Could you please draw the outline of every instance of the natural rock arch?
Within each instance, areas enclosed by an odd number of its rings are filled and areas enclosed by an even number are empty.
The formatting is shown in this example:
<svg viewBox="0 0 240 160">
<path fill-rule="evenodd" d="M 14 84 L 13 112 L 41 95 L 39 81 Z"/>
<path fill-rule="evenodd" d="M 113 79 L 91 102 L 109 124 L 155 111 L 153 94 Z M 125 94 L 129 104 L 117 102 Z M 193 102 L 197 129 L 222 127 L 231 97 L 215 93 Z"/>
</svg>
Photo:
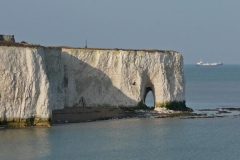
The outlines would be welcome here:
<svg viewBox="0 0 240 160">
<path fill-rule="evenodd" d="M 154 87 L 152 84 L 150 85 L 145 86 L 144 90 L 143 99 L 144 104 L 146 105 L 146 98 L 149 92 L 151 91 L 153 95 L 154 103 L 153 107 L 155 108 L 155 96 Z"/>
</svg>

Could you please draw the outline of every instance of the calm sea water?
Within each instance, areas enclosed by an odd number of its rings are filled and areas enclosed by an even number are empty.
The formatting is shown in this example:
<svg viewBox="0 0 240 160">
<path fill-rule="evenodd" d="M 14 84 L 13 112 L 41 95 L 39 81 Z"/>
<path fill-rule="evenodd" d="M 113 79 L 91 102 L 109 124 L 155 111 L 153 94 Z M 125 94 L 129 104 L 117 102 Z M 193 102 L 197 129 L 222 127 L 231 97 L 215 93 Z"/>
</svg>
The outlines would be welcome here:
<svg viewBox="0 0 240 160">
<path fill-rule="evenodd" d="M 240 107 L 240 65 L 227 65 L 215 67 L 197 67 L 194 65 L 186 65 L 185 67 L 186 91 L 186 105 L 194 109 L 211 108 L 236 107 Z"/>
<path fill-rule="evenodd" d="M 210 160 L 214 159 L 221 160 L 234 160 L 239 159 L 240 155 L 239 149 L 240 147 L 240 141 L 239 137 L 240 131 L 240 117 L 229 116 L 224 118 L 196 119 L 184 119 L 174 118 L 156 119 L 152 118 L 146 119 L 125 119 L 62 125 L 56 125 L 50 128 L 16 129 L 0 130 L 0 159 L 19 160 L 31 159 L 38 160 L 55 160 L 64 159 L 73 160 L 77 159 L 88 160 L 102 159 L 106 160 L 110 160 L 114 159 L 119 160 L 138 160 L 159 159 L 170 160 L 174 159 L 183 160 L 203 160 L 201 159 Z M 225 65 L 221 67 L 204 68 L 191 65 L 185 65 L 186 87 L 186 93 L 187 105 L 195 109 L 205 108 L 228 107 L 240 107 L 240 66 L 234 65 Z M 151 97 L 146 100 L 151 102 Z"/>
</svg>

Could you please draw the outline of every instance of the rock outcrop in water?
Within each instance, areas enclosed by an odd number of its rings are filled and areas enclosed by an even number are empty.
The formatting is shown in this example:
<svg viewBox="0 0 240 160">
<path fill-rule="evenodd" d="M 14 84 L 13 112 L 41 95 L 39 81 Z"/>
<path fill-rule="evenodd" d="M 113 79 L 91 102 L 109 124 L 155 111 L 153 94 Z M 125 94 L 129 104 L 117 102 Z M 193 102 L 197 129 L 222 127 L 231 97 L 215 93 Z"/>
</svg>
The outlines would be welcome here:
<svg viewBox="0 0 240 160">
<path fill-rule="evenodd" d="M 48 47 L 25 45 L 16 43 L 14 46 L 0 45 L 0 73 L 1 77 L 0 82 L 0 119 L 10 121 L 24 121 L 30 118 L 36 123 L 47 120 L 51 115 L 52 110 L 76 106 L 96 107 L 101 106 L 134 107 L 145 101 L 146 96 L 148 91 L 153 91 L 155 102 L 155 107 L 174 107 L 178 109 L 185 107 L 184 79 L 183 70 L 183 59 L 180 53 L 173 51 L 147 50 L 98 49 L 58 47 Z"/>
</svg>

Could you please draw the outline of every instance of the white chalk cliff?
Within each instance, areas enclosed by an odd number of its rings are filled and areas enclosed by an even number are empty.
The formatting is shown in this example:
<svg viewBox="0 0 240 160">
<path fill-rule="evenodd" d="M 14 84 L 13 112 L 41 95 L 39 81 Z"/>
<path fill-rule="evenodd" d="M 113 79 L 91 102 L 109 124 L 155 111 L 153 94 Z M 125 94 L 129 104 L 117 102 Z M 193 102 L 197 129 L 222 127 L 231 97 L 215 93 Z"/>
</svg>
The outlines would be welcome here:
<svg viewBox="0 0 240 160">
<path fill-rule="evenodd" d="M 50 118 L 52 110 L 67 107 L 80 106 L 89 106 L 93 107 L 104 106 L 123 106 L 130 107 L 137 106 L 140 102 L 145 100 L 147 91 L 152 90 L 155 101 L 155 107 L 164 107 L 167 103 L 176 102 L 185 102 L 183 64 L 183 59 L 180 53 L 173 51 L 143 50 L 99 49 L 44 47 L 34 47 L 0 46 L 0 119 L 27 118 L 34 116 L 42 118 Z"/>
</svg>

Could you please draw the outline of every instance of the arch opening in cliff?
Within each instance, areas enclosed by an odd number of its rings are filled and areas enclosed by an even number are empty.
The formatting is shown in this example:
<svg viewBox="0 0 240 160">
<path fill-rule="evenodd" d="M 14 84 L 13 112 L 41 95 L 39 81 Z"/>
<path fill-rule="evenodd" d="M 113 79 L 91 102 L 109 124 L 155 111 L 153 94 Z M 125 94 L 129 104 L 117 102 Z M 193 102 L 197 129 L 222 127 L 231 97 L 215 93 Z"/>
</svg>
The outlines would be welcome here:
<svg viewBox="0 0 240 160">
<path fill-rule="evenodd" d="M 155 107 L 155 98 L 154 89 L 153 91 L 152 87 L 148 86 L 150 87 L 146 87 L 145 89 L 144 98 L 144 102 L 147 107 L 152 108 L 154 109 Z M 148 100 L 149 101 L 146 100 L 147 98 Z"/>
</svg>

